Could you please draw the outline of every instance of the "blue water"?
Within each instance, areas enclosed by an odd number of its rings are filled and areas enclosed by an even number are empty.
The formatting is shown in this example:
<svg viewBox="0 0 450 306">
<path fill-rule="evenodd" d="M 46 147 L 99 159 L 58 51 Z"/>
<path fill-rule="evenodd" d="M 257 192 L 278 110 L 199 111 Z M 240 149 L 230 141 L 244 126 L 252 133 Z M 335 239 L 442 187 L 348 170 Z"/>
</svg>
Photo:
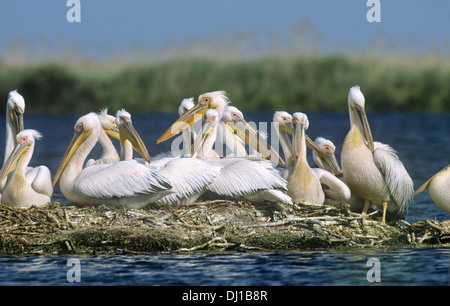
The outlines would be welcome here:
<svg viewBox="0 0 450 306">
<path fill-rule="evenodd" d="M 449 285 L 450 249 L 398 249 L 396 250 L 370 250 L 323 252 L 253 253 L 202 254 L 188 255 L 148 255 L 86 256 L 65 257 L 61 256 L 0 256 L 0 285 L 34 285 L 71 286 L 76 285 L 91 286 L 129 286 L 133 285 L 200 286 L 291 286 L 353 285 L 357 286 L 374 285 L 402 285 L 445 286 Z M 369 282 L 367 276 L 373 266 L 366 264 L 371 257 L 379 260 L 379 282 Z M 71 270 L 73 266 L 67 264 L 68 258 L 77 258 L 80 264 L 79 277 L 80 282 L 68 282 L 67 274 L 73 277 Z"/>
<path fill-rule="evenodd" d="M 56 256 L 10 256 L 0 255 L 0 285 L 212 285 L 377 285 L 449 285 L 450 249 L 400 249 L 396 250 L 360 249 L 348 251 L 318 252 L 260 253 L 202 254 L 185 255 L 85 256 L 78 257 L 81 267 L 81 283 L 67 283 L 66 273 L 70 268 L 65 265 L 70 257 Z M 416 189 L 438 171 L 450 163 L 450 114 L 396 113 L 383 114 L 368 112 L 368 116 L 374 139 L 389 144 L 396 150 L 414 182 Z M 25 115 L 25 127 L 39 130 L 45 137 L 37 143 L 31 165 L 47 165 L 54 174 L 73 134 L 73 129 L 77 116 L 39 116 Z M 309 113 L 310 127 L 306 133 L 313 139 L 319 135 L 334 141 L 337 148 L 336 154 L 339 161 L 341 147 L 349 126 L 347 113 Z M 170 150 L 170 140 L 156 146 L 156 140 L 175 119 L 177 115 L 145 114 L 133 114 L 133 123 L 145 142 L 152 156 Z M 449 215 L 433 203 L 426 191 L 415 197 L 415 201 L 410 206 L 405 220 L 410 223 L 424 219 L 449 220 Z M 376 258 L 380 261 L 381 283 L 372 283 L 367 282 L 368 258 Z M 270 122 L 273 114 L 246 114 L 247 121 Z M 68 203 L 57 187 L 53 200 Z M 91 155 L 99 156 L 101 148 L 96 148 Z M 0 143 L 4 143 L 4 135 L 0 135 Z M 0 126 L 4 125 L 4 118 L 0 118 Z"/>
</svg>

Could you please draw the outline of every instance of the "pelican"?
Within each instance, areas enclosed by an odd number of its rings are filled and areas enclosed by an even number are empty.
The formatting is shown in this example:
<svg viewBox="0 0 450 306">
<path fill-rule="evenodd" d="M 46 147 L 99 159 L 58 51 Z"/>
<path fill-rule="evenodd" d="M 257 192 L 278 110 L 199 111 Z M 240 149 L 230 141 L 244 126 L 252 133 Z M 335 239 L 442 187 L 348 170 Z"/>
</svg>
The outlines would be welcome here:
<svg viewBox="0 0 450 306">
<path fill-rule="evenodd" d="M 116 139 L 119 139 L 119 132 L 117 128 L 116 122 L 116 118 L 113 116 L 108 114 L 108 109 L 102 109 L 98 115 L 101 121 L 102 129 L 99 141 L 102 147 L 102 154 L 98 160 L 91 159 L 86 162 L 86 167 L 94 164 L 107 163 L 114 163 L 120 160 L 119 154 L 118 154 L 116 149 L 108 135 Z"/>
<path fill-rule="evenodd" d="M 217 137 L 217 126 L 221 118 L 219 112 L 214 109 L 208 109 L 205 114 L 201 133 L 197 137 L 192 152 L 194 157 L 202 158 L 207 160 L 209 164 L 219 166 L 221 169 L 220 173 L 207 188 L 215 197 L 224 198 L 241 199 L 245 199 L 255 203 L 267 201 L 272 202 L 277 202 L 292 203 L 290 197 L 286 195 L 286 182 L 273 167 L 270 161 L 262 159 L 250 159 L 239 157 L 228 157 L 216 159 L 212 153 L 212 148 Z"/>
<path fill-rule="evenodd" d="M 432 199 L 439 207 L 448 213 L 450 213 L 450 165 L 447 165 L 446 167 L 437 173 L 427 181 L 419 188 L 417 190 L 414 194 L 415 195 L 423 191 L 427 188 Z"/>
<path fill-rule="evenodd" d="M 168 180 L 151 167 L 146 166 L 135 160 L 125 160 L 110 164 L 104 164 L 92 165 L 83 169 L 83 164 L 87 156 L 99 140 L 102 128 L 98 115 L 94 113 L 90 113 L 78 119 L 74 127 L 75 132 L 71 142 L 59 166 L 53 181 L 53 186 L 60 180 L 60 188 L 65 197 L 74 204 L 79 206 L 104 204 L 115 206 L 124 206 L 128 208 L 141 208 L 153 202 L 170 193 L 171 185 Z M 131 130 L 124 129 L 120 137 L 126 137 L 146 160 L 150 161 L 148 154 L 142 147 L 142 140 Z"/>
<path fill-rule="evenodd" d="M 23 97 L 15 90 L 9 93 L 7 102 L 6 111 L 6 138 L 4 156 L 4 165 L 14 149 L 16 145 L 16 135 L 24 129 L 23 119 L 23 115 L 25 111 L 25 102 Z M 3 190 L 6 184 L 6 180 L 2 180 L 0 183 L 0 192 Z M 1 200 L 1 194 L 0 197 Z"/>
<path fill-rule="evenodd" d="M 294 139 L 293 143 L 296 162 L 293 170 L 289 177 L 287 186 L 288 190 L 288 194 L 292 199 L 295 202 L 318 204 L 323 204 L 325 199 L 325 195 L 321 184 L 328 186 L 331 190 L 343 203 L 350 198 L 350 191 L 348 187 L 331 173 L 323 169 L 317 168 L 312 168 L 308 165 L 307 158 L 307 151 L 305 131 L 309 126 L 309 122 L 307 117 L 304 113 L 297 112 L 292 115 L 295 127 L 294 132 Z"/>
<path fill-rule="evenodd" d="M 148 166 L 153 167 L 163 176 L 168 179 L 172 186 L 172 193 L 163 197 L 155 202 L 160 204 L 183 205 L 195 202 L 206 190 L 206 186 L 210 184 L 215 177 L 221 172 L 218 166 L 211 165 L 202 160 L 190 158 L 176 157 L 171 157 L 167 156 L 151 162 Z M 116 122 L 119 127 L 120 135 L 127 131 L 133 130 L 131 115 L 126 111 L 122 109 L 116 113 Z M 133 150 L 131 146 L 121 140 L 121 159 L 132 159 Z M 144 144 L 143 149 L 146 151 Z"/>
<path fill-rule="evenodd" d="M 217 109 L 221 121 L 229 102 L 228 98 L 224 91 L 216 91 L 203 94 L 199 96 L 197 105 L 192 108 L 181 116 L 178 120 L 169 127 L 157 141 L 157 144 L 170 138 L 176 135 L 188 127 L 192 125 L 197 121 L 202 119 L 205 112 L 209 109 Z M 275 150 L 269 146 L 260 134 L 256 132 L 244 121 L 240 120 L 238 124 L 233 125 L 233 133 L 235 133 L 247 144 L 267 158 L 283 165 L 285 165 L 285 163 Z M 224 133 L 227 129 L 223 129 Z"/>
<path fill-rule="evenodd" d="M 358 85 L 350 89 L 348 96 L 348 102 L 350 122 L 350 129 L 344 141 L 341 156 L 341 165 L 346 182 L 352 192 L 357 194 L 366 201 L 362 212 L 365 214 L 371 202 L 382 209 L 383 215 L 381 223 L 385 224 L 387 213 L 390 220 L 391 216 L 393 219 L 404 218 L 403 213 L 409 202 L 412 200 L 414 191 L 413 182 L 405 168 L 393 149 L 388 145 L 380 143 L 374 143 L 364 107 L 365 103 L 365 99 Z"/>
<path fill-rule="evenodd" d="M 0 179 L 2 182 L 15 165 L 15 170 L 9 176 L 2 194 L 2 203 L 18 207 L 28 207 L 34 205 L 38 206 L 50 203 L 53 192 L 53 188 L 51 182 L 51 175 L 49 169 L 45 166 L 40 166 L 27 171 L 27 167 L 33 155 L 35 144 L 35 140 L 39 140 L 42 136 L 37 130 L 27 129 L 18 133 L 16 137 L 17 144 L 5 162 L 0 172 Z"/>
</svg>

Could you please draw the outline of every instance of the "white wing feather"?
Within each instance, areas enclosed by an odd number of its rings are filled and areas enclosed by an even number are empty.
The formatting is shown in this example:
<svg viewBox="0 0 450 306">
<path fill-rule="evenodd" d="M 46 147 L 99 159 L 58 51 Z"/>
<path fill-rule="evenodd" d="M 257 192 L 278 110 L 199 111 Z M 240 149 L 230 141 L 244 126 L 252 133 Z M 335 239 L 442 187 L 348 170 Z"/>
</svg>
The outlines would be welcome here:
<svg viewBox="0 0 450 306">
<path fill-rule="evenodd" d="M 351 192 L 348 186 L 338 178 L 334 175 L 328 171 L 320 168 L 313 168 L 311 169 L 318 179 L 319 179 L 320 183 L 326 185 L 329 189 L 323 191 L 334 200 L 340 201 L 341 203 L 345 203 L 350 200 L 351 196 Z"/>
<path fill-rule="evenodd" d="M 408 202 L 412 201 L 414 192 L 414 187 L 413 182 L 403 164 L 399 159 L 394 149 L 387 145 L 379 142 L 374 142 L 374 159 L 377 166 L 385 178 L 386 183 L 394 200 L 398 205 L 400 212 L 407 208 Z"/>
<path fill-rule="evenodd" d="M 160 173 L 170 181 L 173 187 L 172 189 L 173 193 L 165 196 L 156 202 L 158 203 L 167 204 L 177 204 L 181 202 L 190 201 L 191 197 L 200 196 L 205 189 L 220 172 L 221 167 L 208 164 L 208 163 L 202 160 L 194 158 L 183 158 L 171 157 L 169 158 L 163 158 L 152 163 L 153 166 L 157 168 Z"/>
<path fill-rule="evenodd" d="M 84 196 L 103 199 L 129 197 L 136 196 L 140 194 L 149 194 L 163 191 L 171 188 L 171 184 L 167 179 L 157 172 L 155 168 L 146 166 L 134 160 L 127 160 L 118 162 L 114 164 L 105 164 L 93 165 L 83 170 L 79 175 L 74 183 L 74 187 L 81 192 Z"/>
<path fill-rule="evenodd" d="M 219 195 L 231 197 L 242 196 L 250 194 L 260 190 L 274 189 L 287 190 L 286 186 L 287 182 L 279 175 L 278 171 L 273 168 L 271 163 L 265 160 L 257 161 L 251 161 L 247 159 L 237 158 L 224 159 L 218 160 L 210 160 L 211 164 L 222 166 L 221 174 L 214 179 L 207 189 Z"/>
</svg>

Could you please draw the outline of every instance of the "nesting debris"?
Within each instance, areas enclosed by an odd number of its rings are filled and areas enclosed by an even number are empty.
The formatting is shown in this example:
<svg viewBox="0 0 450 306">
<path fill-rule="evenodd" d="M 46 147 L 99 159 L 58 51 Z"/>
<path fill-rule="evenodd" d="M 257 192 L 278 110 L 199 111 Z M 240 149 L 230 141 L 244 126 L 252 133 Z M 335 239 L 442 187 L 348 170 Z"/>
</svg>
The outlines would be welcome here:
<svg viewBox="0 0 450 306">
<path fill-rule="evenodd" d="M 344 204 L 338 206 L 299 204 L 269 204 L 253 205 L 247 202 L 236 202 L 221 200 L 216 201 L 200 202 L 180 207 L 172 207 L 152 205 L 144 209 L 125 209 L 109 207 L 104 205 L 81 208 L 54 203 L 45 206 L 25 208 L 15 208 L 0 204 L 0 253 L 6 254 L 25 253 L 51 254 L 72 253 L 140 254 L 144 253 L 212 251 L 242 251 L 312 249 L 331 249 L 353 247 L 441 247 L 450 245 L 450 223 L 427 220 L 409 224 L 405 222 L 381 225 L 377 211 L 364 216 L 350 211 L 348 205 Z"/>
</svg>

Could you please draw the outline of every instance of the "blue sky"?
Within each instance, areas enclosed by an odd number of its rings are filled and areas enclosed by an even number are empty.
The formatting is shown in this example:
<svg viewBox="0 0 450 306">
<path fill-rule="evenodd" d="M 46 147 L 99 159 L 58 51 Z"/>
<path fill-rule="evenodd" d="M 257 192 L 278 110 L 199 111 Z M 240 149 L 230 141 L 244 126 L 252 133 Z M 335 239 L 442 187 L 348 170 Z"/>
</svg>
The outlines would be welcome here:
<svg viewBox="0 0 450 306">
<path fill-rule="evenodd" d="M 144 49 L 160 49 L 166 46 L 183 46 L 197 40 L 213 41 L 217 44 L 239 35 L 258 41 L 259 47 L 277 36 L 278 45 L 286 45 L 288 49 L 298 38 L 293 33 L 302 26 L 308 25 L 307 43 L 323 52 L 344 51 L 348 48 L 367 49 L 375 43 L 381 50 L 394 46 L 402 51 L 417 52 L 433 50 L 445 55 L 450 55 L 450 0 L 381 0 L 381 23 L 369 23 L 366 18 L 367 11 L 366 0 L 263 0 L 225 1 L 203 0 L 128 0 L 81 0 L 81 23 L 69 23 L 66 18 L 67 11 L 66 0 L 31 1 L 27 0 L 2 0 L 0 12 L 0 57 L 12 52 L 11 46 L 20 46 L 25 53 L 32 55 L 36 48 L 42 54 L 53 54 L 61 50 L 88 57 L 100 57 L 112 54 L 126 54 L 129 50 Z"/>
</svg>

